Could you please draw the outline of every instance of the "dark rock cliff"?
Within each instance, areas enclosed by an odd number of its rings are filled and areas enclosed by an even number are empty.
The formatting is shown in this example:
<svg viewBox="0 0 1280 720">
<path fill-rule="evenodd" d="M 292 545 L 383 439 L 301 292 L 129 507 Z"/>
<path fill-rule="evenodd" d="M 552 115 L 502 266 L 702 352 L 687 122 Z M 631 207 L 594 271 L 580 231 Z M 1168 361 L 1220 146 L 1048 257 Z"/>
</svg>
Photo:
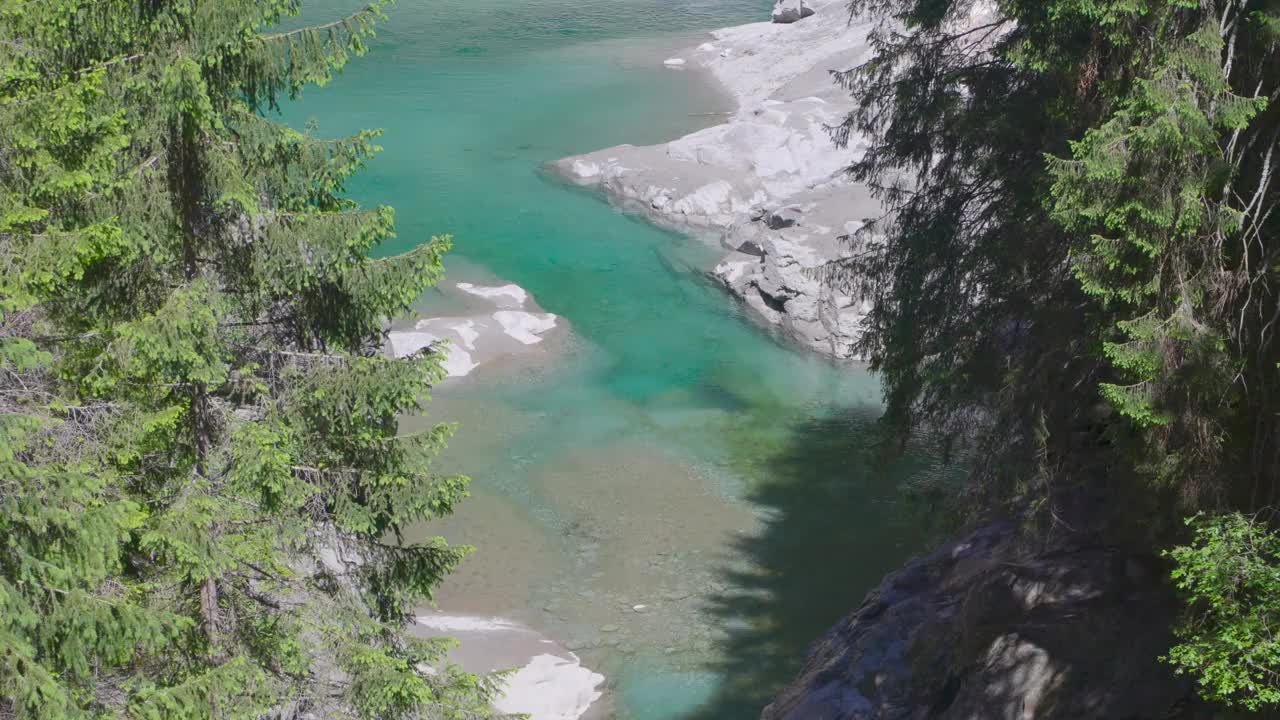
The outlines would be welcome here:
<svg viewBox="0 0 1280 720">
<path fill-rule="evenodd" d="M 1046 720 L 1096 718 L 1135 720 L 1207 717 L 1190 684 L 1157 659 L 1170 645 L 1170 626 L 1177 600 L 1162 579 L 1165 572 L 1153 558 L 1129 554 L 1115 547 L 1062 543 L 1032 552 L 1023 547 L 1010 523 L 986 525 L 888 575 L 857 609 L 816 643 L 802 672 L 763 713 L 762 720 Z"/>
</svg>

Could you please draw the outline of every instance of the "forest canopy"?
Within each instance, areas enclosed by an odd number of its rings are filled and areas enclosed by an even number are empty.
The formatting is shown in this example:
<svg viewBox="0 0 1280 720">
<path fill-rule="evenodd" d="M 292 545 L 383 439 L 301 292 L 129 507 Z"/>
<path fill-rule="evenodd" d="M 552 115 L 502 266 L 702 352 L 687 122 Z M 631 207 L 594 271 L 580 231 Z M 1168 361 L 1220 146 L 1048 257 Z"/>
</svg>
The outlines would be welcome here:
<svg viewBox="0 0 1280 720">
<path fill-rule="evenodd" d="M 393 211 L 386 207 L 360 207 L 344 196 L 344 183 L 377 149 L 372 131 L 330 140 L 288 127 L 273 117 L 278 103 L 328 79 L 367 47 L 383 1 L 323 25 L 279 32 L 280 19 L 300 12 L 299 0 L 0 0 L 0 544 L 0 718 L 244 718 L 313 715 L 328 718 L 469 717 L 486 715 L 493 682 L 448 667 L 442 642 L 415 639 L 402 631 L 409 614 L 467 551 L 439 540 L 405 543 L 399 533 L 408 524 L 447 513 L 465 492 L 466 478 L 433 473 L 429 464 L 451 430 L 443 423 L 417 433 L 400 433 L 399 415 L 422 411 L 428 388 L 443 377 L 437 354 L 391 359 L 382 353 L 385 326 L 439 276 L 448 238 L 431 238 L 407 254 L 370 259 L 370 251 L 393 233 Z"/>
</svg>

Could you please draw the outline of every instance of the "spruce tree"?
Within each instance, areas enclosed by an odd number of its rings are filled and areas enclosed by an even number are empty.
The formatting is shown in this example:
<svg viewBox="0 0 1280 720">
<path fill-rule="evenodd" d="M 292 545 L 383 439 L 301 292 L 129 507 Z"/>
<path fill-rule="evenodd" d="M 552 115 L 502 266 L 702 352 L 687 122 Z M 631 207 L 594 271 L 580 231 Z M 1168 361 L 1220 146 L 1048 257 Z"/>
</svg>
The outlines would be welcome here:
<svg viewBox="0 0 1280 720">
<path fill-rule="evenodd" d="M 412 639 L 403 630 L 409 614 L 466 552 L 439 539 L 407 544 L 399 533 L 408 524 L 447 513 L 465 493 L 465 478 L 432 474 L 429 463 L 450 432 L 445 424 L 412 435 L 399 432 L 398 416 L 422 410 L 428 388 L 443 377 L 438 358 L 429 351 L 397 361 L 382 354 L 386 324 L 438 277 L 448 237 L 433 238 L 406 254 L 372 259 L 369 252 L 394 232 L 390 207 L 362 208 L 343 196 L 343 184 L 376 149 L 373 132 L 326 141 L 273 120 L 278 102 L 329 80 L 351 56 L 363 53 L 384 2 L 322 26 L 276 32 L 280 19 L 300 11 L 299 0 L 2 0 L 0 9 L 0 475 L 0 715 L 18 718 L 259 718 L 270 714 L 342 718 L 465 717 L 485 714 L 493 683 L 449 668 L 442 643 Z"/>
</svg>

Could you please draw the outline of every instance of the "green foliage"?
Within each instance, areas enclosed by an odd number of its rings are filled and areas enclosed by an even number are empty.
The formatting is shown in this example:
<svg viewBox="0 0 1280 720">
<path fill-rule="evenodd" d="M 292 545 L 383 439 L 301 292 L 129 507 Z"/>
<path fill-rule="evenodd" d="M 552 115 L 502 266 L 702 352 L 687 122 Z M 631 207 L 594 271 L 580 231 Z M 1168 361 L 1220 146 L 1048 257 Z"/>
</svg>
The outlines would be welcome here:
<svg viewBox="0 0 1280 720">
<path fill-rule="evenodd" d="M 888 211 L 856 237 L 860 252 L 826 270 L 826 277 L 875 300 L 862 348 L 885 375 L 889 423 L 903 433 L 924 425 L 979 444 L 1000 469 L 976 476 L 980 505 L 1028 488 L 1052 501 L 1055 487 L 1078 488 L 1099 467 L 1109 467 L 1112 490 L 1151 481 L 1176 492 L 1177 502 L 1154 496 L 1152 510 L 1171 520 L 1188 507 L 1272 502 L 1277 494 L 1278 457 L 1266 450 L 1280 433 L 1273 411 L 1276 393 L 1275 282 L 1280 259 L 1265 241 L 1277 228 L 1276 154 L 1280 114 L 1271 99 L 1280 85 L 1280 63 L 1271 28 L 1280 11 L 1273 2 L 1222 3 L 1181 0 L 1005 0 L 974 16 L 971 1 L 859 0 L 852 9 L 895 17 L 871 36 L 877 55 L 864 66 L 837 75 L 864 103 L 835 134 L 842 142 L 857 132 L 871 147 L 852 172 L 876 188 Z M 1133 482 L 1116 483 L 1116 468 L 1128 466 Z"/>
<path fill-rule="evenodd" d="M 1172 648 L 1164 659 L 1184 672 L 1193 674 L 1209 698 L 1255 710 L 1280 703 L 1280 638 L 1274 629 L 1280 617 L 1280 535 L 1255 519 L 1232 513 L 1213 517 L 1198 515 L 1187 521 L 1195 534 L 1190 544 L 1173 548 L 1165 553 L 1175 564 L 1172 576 L 1177 587 L 1185 593 L 1190 608 L 1177 632 L 1180 643 Z"/>
<path fill-rule="evenodd" d="M 0 0 L 0 544 L 0 715 L 18 718 L 257 718 L 285 704 L 331 718 L 471 717 L 485 715 L 495 682 L 458 672 L 444 661 L 444 646 L 405 638 L 401 625 L 467 551 L 438 539 L 408 545 L 399 536 L 406 525 L 448 513 L 465 492 L 466 478 L 434 475 L 429 464 L 451 432 L 444 426 L 401 436 L 397 417 L 418 410 L 443 372 L 430 352 L 397 361 L 381 354 L 387 319 L 402 312 L 439 276 L 448 238 L 433 238 L 408 254 L 374 259 L 369 254 L 395 230 L 391 208 L 362 209 L 343 195 L 343 184 L 376 149 L 374 131 L 329 141 L 285 126 L 269 117 L 278 100 L 325 81 L 365 47 L 385 2 L 323 26 L 271 33 L 281 19 L 300 11 L 298 0 Z"/>
<path fill-rule="evenodd" d="M 901 439 L 923 429 L 967 450 L 978 463 L 965 493 L 974 514 L 1010 511 L 1044 534 L 1100 532 L 1110 540 L 1161 548 L 1185 539 L 1187 513 L 1255 512 L 1280 503 L 1280 344 L 1280 244 L 1280 105 L 1280 3 L 1271 0 L 851 0 L 851 10 L 888 18 L 872 33 L 873 59 L 836 76 L 861 103 L 834 135 L 841 143 L 859 135 L 870 147 L 850 172 L 876 190 L 886 212 L 853 237 L 854 254 L 824 270 L 823 278 L 874 301 L 860 348 L 885 379 L 886 424 Z M 1269 701 L 1263 684 L 1240 668 L 1174 654 L 1187 670 L 1215 675 L 1205 687 L 1241 682 L 1230 698 L 1241 703 Z M 1257 656 L 1261 673 L 1280 671 L 1280 658 Z"/>
<path fill-rule="evenodd" d="M 1224 288 L 1212 265 L 1226 265 L 1229 259 L 1205 253 L 1239 232 L 1247 212 L 1220 196 L 1220 186 L 1231 182 L 1230 162 L 1218 143 L 1223 134 L 1242 131 L 1267 107 L 1267 97 L 1234 95 L 1221 66 L 1225 40 L 1217 25 L 1218 17 L 1203 15 L 1198 28 L 1187 30 L 1188 19 L 1174 13 L 1154 14 L 1157 22 L 1142 75 L 1133 82 L 1129 93 L 1118 98 L 1112 116 L 1072 145 L 1072 161 L 1050 158 L 1054 218 L 1083 238 L 1070 252 L 1074 270 L 1084 290 L 1115 310 L 1113 339 L 1103 339 L 1104 353 L 1127 383 L 1099 383 L 1102 393 L 1118 411 L 1143 428 L 1173 423 L 1171 400 L 1163 396 L 1178 371 L 1199 370 L 1199 384 L 1178 391 L 1229 396 L 1235 367 L 1223 353 L 1224 335 L 1206 321 Z M 1207 396 L 1196 405 L 1207 407 L 1212 401 Z"/>
</svg>

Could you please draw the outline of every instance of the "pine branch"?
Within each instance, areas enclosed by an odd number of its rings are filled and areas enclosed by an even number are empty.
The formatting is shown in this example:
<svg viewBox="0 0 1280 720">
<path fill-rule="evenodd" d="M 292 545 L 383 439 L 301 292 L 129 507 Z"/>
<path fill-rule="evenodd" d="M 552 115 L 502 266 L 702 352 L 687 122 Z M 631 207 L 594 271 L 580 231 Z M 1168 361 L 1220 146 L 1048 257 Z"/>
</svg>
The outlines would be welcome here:
<svg viewBox="0 0 1280 720">
<path fill-rule="evenodd" d="M 349 31 L 352 27 L 365 25 L 375 20 L 383 20 L 386 16 L 381 9 L 395 0 L 378 0 L 347 16 L 324 24 L 304 27 L 289 31 L 259 36 L 257 40 L 261 42 L 269 42 L 310 33 L 318 33 L 340 27 Z"/>
</svg>

